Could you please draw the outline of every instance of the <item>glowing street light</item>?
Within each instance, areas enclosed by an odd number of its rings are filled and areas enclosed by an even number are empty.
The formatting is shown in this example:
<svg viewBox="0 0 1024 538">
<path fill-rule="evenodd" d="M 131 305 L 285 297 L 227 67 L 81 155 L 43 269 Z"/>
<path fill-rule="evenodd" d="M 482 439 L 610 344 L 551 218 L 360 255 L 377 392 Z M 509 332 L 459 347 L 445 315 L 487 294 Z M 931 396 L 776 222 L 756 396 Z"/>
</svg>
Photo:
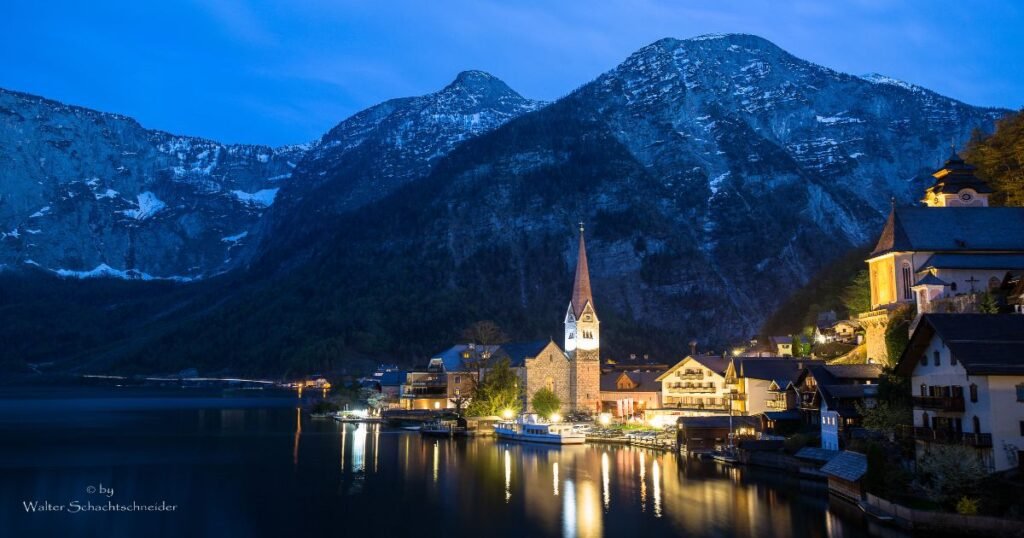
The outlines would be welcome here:
<svg viewBox="0 0 1024 538">
<path fill-rule="evenodd" d="M 559 422 L 562 418 L 560 414 L 558 413 L 553 413 L 550 417 L 550 422 L 555 423 Z"/>
<path fill-rule="evenodd" d="M 599 420 L 600 424 L 604 426 L 608 426 L 611 422 L 611 413 L 601 413 L 599 416 Z"/>
<path fill-rule="evenodd" d="M 512 410 L 510 409 L 505 409 L 502 413 L 502 417 L 508 420 L 512 418 L 514 414 Z"/>
</svg>

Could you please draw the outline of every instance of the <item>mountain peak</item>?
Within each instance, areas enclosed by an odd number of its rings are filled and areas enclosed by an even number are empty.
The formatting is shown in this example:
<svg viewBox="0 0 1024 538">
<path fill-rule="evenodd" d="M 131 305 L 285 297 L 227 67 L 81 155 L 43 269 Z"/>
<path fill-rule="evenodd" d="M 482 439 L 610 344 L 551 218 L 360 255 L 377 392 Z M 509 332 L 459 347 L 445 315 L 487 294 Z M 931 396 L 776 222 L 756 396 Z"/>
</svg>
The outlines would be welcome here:
<svg viewBox="0 0 1024 538">
<path fill-rule="evenodd" d="M 481 95 L 496 93 L 497 94 L 510 94 L 519 95 L 500 79 L 486 72 L 478 70 L 466 70 L 459 73 L 452 82 L 441 91 L 446 92 L 454 90 L 463 90 L 470 94 Z"/>
</svg>

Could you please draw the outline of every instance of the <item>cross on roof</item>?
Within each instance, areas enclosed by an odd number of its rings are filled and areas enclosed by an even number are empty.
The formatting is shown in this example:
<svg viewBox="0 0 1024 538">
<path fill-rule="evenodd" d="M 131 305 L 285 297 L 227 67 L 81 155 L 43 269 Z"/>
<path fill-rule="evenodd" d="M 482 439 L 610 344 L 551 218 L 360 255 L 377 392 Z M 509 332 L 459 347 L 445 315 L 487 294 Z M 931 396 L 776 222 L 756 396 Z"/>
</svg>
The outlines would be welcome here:
<svg viewBox="0 0 1024 538">
<path fill-rule="evenodd" d="M 974 292 L 975 290 L 974 284 L 981 281 L 977 280 L 973 275 L 968 279 L 965 281 L 971 284 L 971 292 Z"/>
</svg>

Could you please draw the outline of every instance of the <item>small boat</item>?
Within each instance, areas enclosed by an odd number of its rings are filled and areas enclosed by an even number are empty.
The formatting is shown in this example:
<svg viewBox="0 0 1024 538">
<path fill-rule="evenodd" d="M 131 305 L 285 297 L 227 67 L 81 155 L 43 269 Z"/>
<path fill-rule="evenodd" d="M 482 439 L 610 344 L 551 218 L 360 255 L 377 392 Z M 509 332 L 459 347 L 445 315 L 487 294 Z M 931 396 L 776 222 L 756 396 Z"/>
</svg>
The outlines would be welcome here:
<svg viewBox="0 0 1024 538">
<path fill-rule="evenodd" d="M 310 418 L 316 420 L 329 419 L 335 416 L 334 414 L 329 412 L 315 412 L 310 414 Z"/>
<path fill-rule="evenodd" d="M 535 414 L 525 414 L 514 420 L 497 422 L 494 427 L 495 435 L 499 438 L 517 441 L 533 442 L 563 445 L 584 444 L 587 435 L 575 429 L 573 425 L 545 422 L 541 421 Z"/>
<path fill-rule="evenodd" d="M 712 452 L 711 456 L 713 460 L 722 463 L 726 464 L 733 465 L 737 464 L 739 460 L 731 451 L 727 450 L 720 451 L 716 451 Z"/>
<path fill-rule="evenodd" d="M 465 425 L 460 425 L 458 420 L 436 420 L 424 424 L 419 430 L 420 434 L 424 436 L 435 437 L 445 437 L 449 438 L 457 436 L 464 436 L 468 433 Z"/>
</svg>

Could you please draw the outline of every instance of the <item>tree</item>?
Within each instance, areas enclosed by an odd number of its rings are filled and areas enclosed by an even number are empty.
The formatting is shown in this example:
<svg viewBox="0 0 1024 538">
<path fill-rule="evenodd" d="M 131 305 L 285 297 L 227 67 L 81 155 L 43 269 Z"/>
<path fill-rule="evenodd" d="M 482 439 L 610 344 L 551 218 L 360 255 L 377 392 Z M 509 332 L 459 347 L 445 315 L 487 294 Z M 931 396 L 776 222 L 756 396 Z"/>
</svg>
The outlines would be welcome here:
<svg viewBox="0 0 1024 538">
<path fill-rule="evenodd" d="M 999 313 L 999 305 L 993 293 L 986 291 L 981 296 L 979 304 L 979 312 L 987 314 L 995 314 Z"/>
<path fill-rule="evenodd" d="M 517 415 L 522 409 L 522 400 L 518 377 L 511 367 L 507 358 L 497 362 L 474 387 L 472 400 L 467 409 L 467 414 L 471 416 L 502 416 L 507 410 Z"/>
<path fill-rule="evenodd" d="M 448 400 L 452 402 L 455 407 L 455 413 L 461 416 L 463 408 L 470 402 L 470 398 L 460 394 Z"/>
<path fill-rule="evenodd" d="M 848 317 L 852 318 L 871 309 L 870 282 L 869 272 L 865 269 L 858 272 L 844 289 L 841 298 L 843 304 L 847 310 Z"/>
<path fill-rule="evenodd" d="M 987 137 L 981 131 L 976 131 L 963 154 L 965 160 L 978 168 L 977 176 L 986 179 L 995 192 L 991 195 L 990 200 L 993 206 L 1024 206 L 1024 110 L 997 121 L 995 133 Z"/>
<path fill-rule="evenodd" d="M 483 345 L 491 345 L 500 344 L 508 342 L 508 337 L 498 325 L 494 321 L 488 320 L 482 320 L 473 323 L 462 331 L 462 337 L 465 341 Z"/>
<path fill-rule="evenodd" d="M 980 483 L 987 473 L 984 464 L 973 449 L 958 445 L 932 445 L 924 455 L 918 459 L 917 466 L 925 490 L 933 500 L 951 507 L 962 498 L 975 496 Z"/>
<path fill-rule="evenodd" d="M 894 310 L 891 316 L 885 332 L 885 340 L 888 360 L 890 369 L 895 366 L 909 342 L 909 334 L 910 324 L 916 313 L 914 308 L 903 306 Z"/>
<path fill-rule="evenodd" d="M 535 392 L 531 400 L 532 406 L 535 412 L 546 418 L 548 418 L 559 410 L 561 406 L 561 402 L 557 395 L 551 390 L 547 388 L 541 388 Z"/>
</svg>

